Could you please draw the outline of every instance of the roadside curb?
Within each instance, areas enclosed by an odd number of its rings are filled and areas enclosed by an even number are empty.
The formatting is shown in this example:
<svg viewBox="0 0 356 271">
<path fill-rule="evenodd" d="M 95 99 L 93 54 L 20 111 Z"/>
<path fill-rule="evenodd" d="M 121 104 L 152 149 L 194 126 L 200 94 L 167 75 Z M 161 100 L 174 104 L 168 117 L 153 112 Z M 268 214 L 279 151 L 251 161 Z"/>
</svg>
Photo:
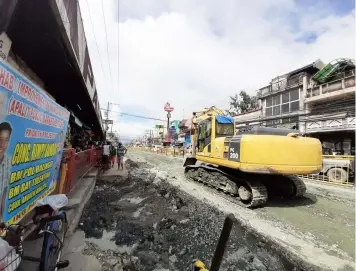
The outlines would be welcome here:
<svg viewBox="0 0 356 271">
<path fill-rule="evenodd" d="M 91 173 L 82 178 L 82 179 L 76 186 L 68 195 L 69 202 L 65 209 L 67 214 L 68 222 L 69 226 L 67 234 L 72 235 L 75 231 L 79 223 L 84 208 L 86 204 L 90 199 L 93 193 L 96 184 L 98 171 L 94 173 Z"/>
</svg>

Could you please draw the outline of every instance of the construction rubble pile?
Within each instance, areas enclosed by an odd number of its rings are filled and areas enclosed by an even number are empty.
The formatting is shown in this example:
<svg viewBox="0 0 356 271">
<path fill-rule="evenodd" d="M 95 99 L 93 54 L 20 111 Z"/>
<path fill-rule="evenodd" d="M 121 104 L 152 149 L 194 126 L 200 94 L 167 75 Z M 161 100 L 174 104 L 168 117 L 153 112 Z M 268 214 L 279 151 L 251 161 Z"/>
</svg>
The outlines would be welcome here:
<svg viewBox="0 0 356 271">
<path fill-rule="evenodd" d="M 144 162 L 135 162 L 129 159 L 124 163 L 129 171 L 128 177 L 119 179 L 114 182 L 98 181 L 93 196 L 84 210 L 79 228 L 85 232 L 86 244 L 85 254 L 95 256 L 101 263 L 104 270 L 189 270 L 192 260 L 198 258 L 204 261 L 209 265 L 224 221 L 225 215 L 209 205 L 190 196 L 172 186 L 167 182 L 167 178 L 153 172 L 150 165 Z M 236 223 L 231 233 L 221 270 L 300 270 L 298 263 L 288 260 L 279 251 L 257 236 Z M 113 243 L 110 248 L 92 240 L 105 239 L 105 236 L 110 236 L 109 240 L 104 241 Z"/>
</svg>

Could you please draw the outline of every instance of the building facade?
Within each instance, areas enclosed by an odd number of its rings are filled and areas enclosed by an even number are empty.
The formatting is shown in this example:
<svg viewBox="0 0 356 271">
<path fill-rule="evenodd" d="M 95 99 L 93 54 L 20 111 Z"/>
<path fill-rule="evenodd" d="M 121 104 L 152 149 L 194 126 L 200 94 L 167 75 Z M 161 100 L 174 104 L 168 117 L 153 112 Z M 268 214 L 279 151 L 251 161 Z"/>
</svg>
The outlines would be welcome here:
<svg viewBox="0 0 356 271">
<path fill-rule="evenodd" d="M 355 65 L 352 60 L 340 59 L 331 63 L 337 70 L 330 76 L 321 82 L 313 80 L 307 90 L 304 97 L 304 102 L 307 115 L 303 119 L 306 134 L 320 139 L 323 144 L 323 150 L 325 154 L 331 154 L 354 155 L 355 141 L 355 130 L 356 126 L 355 113 Z"/>
<path fill-rule="evenodd" d="M 347 59 L 338 59 L 326 65 L 320 60 L 318 60 L 308 65 L 272 79 L 270 84 L 258 90 L 258 94 L 260 102 L 260 107 L 258 110 L 238 115 L 234 117 L 238 130 L 248 129 L 254 126 L 264 126 L 285 128 L 298 130 L 303 134 L 318 138 L 322 141 L 324 154 L 335 154 L 354 155 L 356 118 L 355 117 L 355 65 L 353 60 Z"/>
<path fill-rule="evenodd" d="M 71 112 L 70 123 L 73 131 L 77 126 L 82 130 L 90 130 L 98 137 L 103 137 L 103 127 L 99 101 L 84 31 L 79 5 L 78 1 L 60 0 L 42 0 L 34 1 L 0 0 L 0 41 L 2 45 L 0 49 L 0 57 L 14 68 L 40 87 L 59 104 L 67 108 Z"/>
<path fill-rule="evenodd" d="M 302 123 L 300 118 L 305 111 L 304 106 L 304 97 L 309 85 L 311 77 L 325 66 L 323 62 L 318 60 L 310 64 L 275 78 L 271 80 L 270 84 L 265 87 L 261 88 L 258 92 L 261 104 L 261 124 L 265 126 L 274 127 L 280 127 L 299 130 L 303 133 L 305 133 L 305 127 Z"/>
</svg>

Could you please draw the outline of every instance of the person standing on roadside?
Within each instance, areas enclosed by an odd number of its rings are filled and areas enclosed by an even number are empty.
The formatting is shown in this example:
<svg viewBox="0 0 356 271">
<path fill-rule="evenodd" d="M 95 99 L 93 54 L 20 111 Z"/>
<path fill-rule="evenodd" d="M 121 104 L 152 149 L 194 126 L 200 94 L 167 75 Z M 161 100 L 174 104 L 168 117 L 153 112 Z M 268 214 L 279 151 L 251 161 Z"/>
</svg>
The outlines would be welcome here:
<svg viewBox="0 0 356 271">
<path fill-rule="evenodd" d="M 112 144 L 110 150 L 110 160 L 111 168 L 113 168 L 115 163 L 115 159 L 117 154 L 116 146 Z"/>
<path fill-rule="evenodd" d="M 106 143 L 103 146 L 103 168 L 104 170 L 108 170 L 109 168 L 109 164 L 110 148 L 110 144 L 109 146 L 108 142 L 104 142 Z"/>
<path fill-rule="evenodd" d="M 124 166 L 123 159 L 124 155 L 127 153 L 127 149 L 123 146 L 121 142 L 120 141 L 118 146 L 117 153 L 117 158 L 118 168 L 120 171 L 120 165 L 123 171 L 124 168 Z"/>
</svg>

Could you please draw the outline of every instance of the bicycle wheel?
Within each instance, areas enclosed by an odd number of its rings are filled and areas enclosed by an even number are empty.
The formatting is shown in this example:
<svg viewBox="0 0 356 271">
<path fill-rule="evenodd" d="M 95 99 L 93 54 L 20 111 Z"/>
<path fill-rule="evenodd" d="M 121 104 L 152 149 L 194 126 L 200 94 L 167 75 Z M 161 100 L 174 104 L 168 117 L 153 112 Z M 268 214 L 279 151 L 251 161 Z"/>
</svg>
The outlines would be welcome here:
<svg viewBox="0 0 356 271">
<path fill-rule="evenodd" d="M 47 224 L 45 234 L 44 232 L 44 237 L 41 255 L 41 261 L 39 271 L 57 271 L 57 264 L 60 260 L 61 255 L 66 232 L 66 227 L 67 227 L 65 218 L 64 213 L 62 219 L 53 221 Z M 63 215 L 63 212 L 58 213 Z"/>
</svg>

